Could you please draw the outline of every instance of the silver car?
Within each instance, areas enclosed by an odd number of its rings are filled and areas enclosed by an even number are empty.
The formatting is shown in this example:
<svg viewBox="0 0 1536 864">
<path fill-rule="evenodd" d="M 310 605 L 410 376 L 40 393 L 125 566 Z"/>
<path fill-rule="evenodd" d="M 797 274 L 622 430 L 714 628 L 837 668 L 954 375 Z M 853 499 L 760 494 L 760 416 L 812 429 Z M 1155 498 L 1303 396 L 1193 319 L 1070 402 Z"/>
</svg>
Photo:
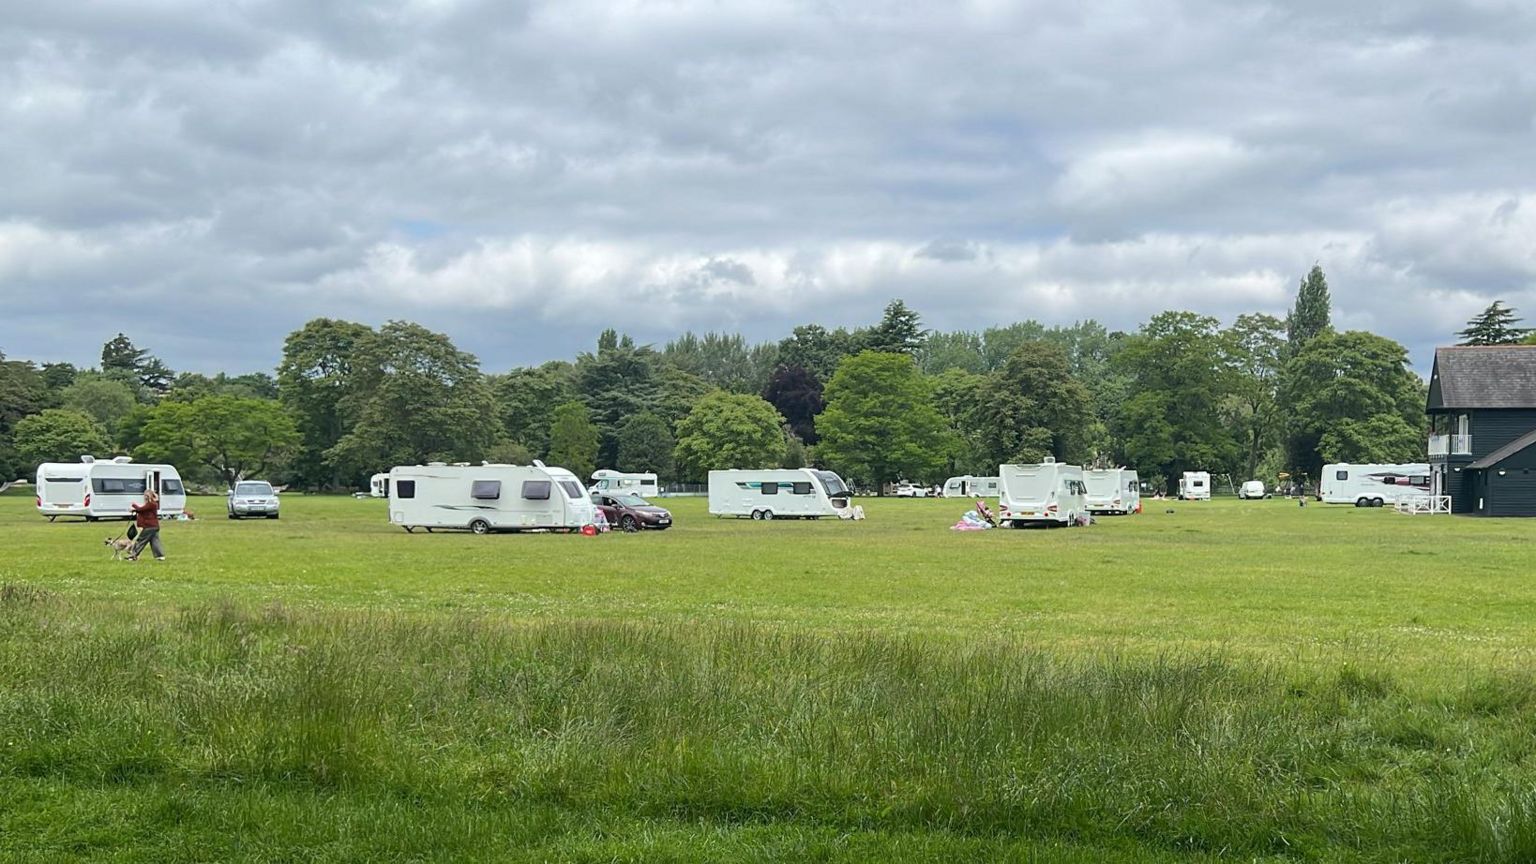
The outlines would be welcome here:
<svg viewBox="0 0 1536 864">
<path fill-rule="evenodd" d="M 227 507 L 229 518 L 260 517 L 279 519 L 279 498 L 271 484 L 265 481 L 239 481 L 228 494 Z"/>
</svg>

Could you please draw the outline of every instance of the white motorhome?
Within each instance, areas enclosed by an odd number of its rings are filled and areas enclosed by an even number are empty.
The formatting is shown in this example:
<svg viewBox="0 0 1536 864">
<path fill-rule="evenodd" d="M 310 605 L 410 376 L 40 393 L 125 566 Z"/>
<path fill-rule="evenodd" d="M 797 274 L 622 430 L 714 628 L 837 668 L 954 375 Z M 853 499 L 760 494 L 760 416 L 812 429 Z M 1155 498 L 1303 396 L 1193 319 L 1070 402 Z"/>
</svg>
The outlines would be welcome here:
<svg viewBox="0 0 1536 864">
<path fill-rule="evenodd" d="M 121 456 L 108 460 L 98 460 L 91 456 L 82 456 L 79 463 L 45 463 L 39 466 L 36 476 L 36 502 L 39 512 L 53 521 L 61 516 L 77 516 L 89 521 L 132 518 L 131 504 L 142 502 L 146 489 L 154 489 L 160 496 L 160 513 L 162 517 L 177 517 L 185 511 L 186 493 L 180 475 L 173 466 L 161 464 L 133 463 L 129 457 Z"/>
<path fill-rule="evenodd" d="M 591 475 L 592 482 L 589 488 L 590 493 L 610 493 L 624 492 L 638 495 L 643 498 L 656 497 L 660 493 L 657 474 L 651 473 L 625 473 L 607 469 L 600 469 Z"/>
<path fill-rule="evenodd" d="M 942 496 L 948 498 L 996 498 L 1000 493 L 1000 477 L 981 477 L 970 475 L 962 475 L 949 478 L 944 484 Z"/>
<path fill-rule="evenodd" d="M 806 468 L 796 469 L 725 470 L 710 471 L 708 477 L 709 513 L 716 516 L 750 517 L 755 520 L 769 520 L 779 518 L 803 518 L 840 517 L 849 509 L 851 494 L 843 480 L 835 472 Z"/>
<path fill-rule="evenodd" d="M 1084 472 L 1084 481 L 1087 488 L 1087 510 L 1096 514 L 1117 514 L 1124 515 L 1140 512 L 1140 481 L 1136 470 L 1122 468 L 1090 469 Z"/>
<path fill-rule="evenodd" d="M 464 529 L 480 535 L 496 531 L 543 530 L 576 531 L 595 522 L 593 502 L 574 474 L 562 468 L 546 466 L 537 460 L 530 466 L 485 463 L 474 467 L 467 463 L 396 466 L 389 474 L 389 520 L 409 532 L 419 527 L 431 531 L 435 529 Z"/>
<path fill-rule="evenodd" d="M 1188 501 L 1211 499 L 1211 481 L 1209 472 L 1199 471 L 1184 472 L 1179 481 L 1177 499 Z"/>
<path fill-rule="evenodd" d="M 998 467 L 1001 483 L 998 519 L 1016 528 L 1032 524 L 1047 524 L 1076 525 L 1087 512 L 1087 492 L 1083 469 L 1079 466 L 1058 463 L 1048 457 L 1046 461 L 1038 464 L 1006 464 Z"/>
<path fill-rule="evenodd" d="M 1326 464 L 1322 471 L 1317 498 L 1325 503 L 1352 504 L 1358 507 L 1394 506 L 1398 501 L 1430 495 L 1430 466 L 1425 463 L 1376 464 Z"/>
</svg>

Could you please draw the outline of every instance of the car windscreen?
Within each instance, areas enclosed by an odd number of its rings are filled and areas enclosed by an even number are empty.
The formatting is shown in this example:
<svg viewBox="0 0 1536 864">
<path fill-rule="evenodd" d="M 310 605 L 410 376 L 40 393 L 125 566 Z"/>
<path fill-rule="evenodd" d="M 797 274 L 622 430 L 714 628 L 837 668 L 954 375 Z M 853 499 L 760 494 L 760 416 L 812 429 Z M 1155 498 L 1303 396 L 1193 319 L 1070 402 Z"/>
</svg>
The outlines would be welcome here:
<svg viewBox="0 0 1536 864">
<path fill-rule="evenodd" d="M 568 480 L 561 480 L 557 483 L 569 499 L 574 501 L 582 498 L 584 494 L 579 484 L 574 481 Z"/>
<path fill-rule="evenodd" d="M 616 494 L 611 496 L 613 500 L 622 505 L 632 507 L 643 507 L 650 506 L 649 502 L 637 495 L 629 494 Z"/>
<path fill-rule="evenodd" d="M 814 474 L 821 483 L 827 495 L 835 497 L 848 494 L 848 489 L 841 479 L 836 473 L 829 471 L 815 471 Z"/>
<path fill-rule="evenodd" d="M 269 483 L 246 482 L 237 484 L 235 491 L 235 495 L 250 496 L 266 496 L 272 494 L 272 487 Z"/>
</svg>

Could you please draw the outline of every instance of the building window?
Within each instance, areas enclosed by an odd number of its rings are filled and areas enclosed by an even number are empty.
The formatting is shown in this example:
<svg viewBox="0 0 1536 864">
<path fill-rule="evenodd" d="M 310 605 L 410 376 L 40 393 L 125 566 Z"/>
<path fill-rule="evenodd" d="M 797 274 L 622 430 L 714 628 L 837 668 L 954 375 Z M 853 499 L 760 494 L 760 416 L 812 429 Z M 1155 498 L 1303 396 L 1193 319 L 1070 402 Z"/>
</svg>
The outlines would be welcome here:
<svg viewBox="0 0 1536 864">
<path fill-rule="evenodd" d="M 775 482 L 765 482 L 760 484 L 760 490 L 762 495 L 774 495 L 778 494 L 778 490 L 779 484 Z"/>
<path fill-rule="evenodd" d="M 493 480 L 477 480 L 472 482 L 471 497 L 477 500 L 499 500 L 501 482 Z"/>
<path fill-rule="evenodd" d="M 395 497 L 403 499 L 409 499 L 414 498 L 416 485 L 415 480 L 397 480 L 395 483 Z"/>
<path fill-rule="evenodd" d="M 551 480 L 528 480 L 523 482 L 521 495 L 524 500 L 549 500 L 551 492 Z"/>
</svg>

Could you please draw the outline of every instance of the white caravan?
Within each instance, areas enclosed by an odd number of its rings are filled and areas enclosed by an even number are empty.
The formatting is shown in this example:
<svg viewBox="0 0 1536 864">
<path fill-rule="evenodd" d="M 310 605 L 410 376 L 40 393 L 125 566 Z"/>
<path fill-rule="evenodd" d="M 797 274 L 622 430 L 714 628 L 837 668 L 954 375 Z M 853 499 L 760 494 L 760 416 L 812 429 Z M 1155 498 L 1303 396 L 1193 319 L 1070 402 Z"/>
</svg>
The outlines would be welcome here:
<svg viewBox="0 0 1536 864">
<path fill-rule="evenodd" d="M 942 496 L 948 498 L 996 498 L 1000 493 L 1000 477 L 980 477 L 969 475 L 954 476 L 945 481 Z"/>
<path fill-rule="evenodd" d="M 1090 513 L 1116 514 L 1124 515 L 1140 512 L 1140 481 L 1136 471 L 1123 468 L 1107 469 L 1089 469 L 1084 472 L 1084 481 L 1087 488 L 1087 508 Z"/>
<path fill-rule="evenodd" d="M 91 456 L 82 456 L 80 463 L 45 463 L 39 466 L 36 476 L 36 501 L 39 512 L 51 521 L 61 516 L 77 516 L 89 521 L 132 518 L 131 504 L 142 502 L 146 489 L 154 489 L 160 496 L 160 513 L 162 517 L 177 517 L 185 511 L 186 492 L 179 474 L 172 465 L 133 463 L 129 457 L 121 456 L 108 460 L 98 460 Z"/>
<path fill-rule="evenodd" d="M 1184 472 L 1179 482 L 1177 498 L 1181 500 L 1211 500 L 1211 481 L 1209 472 L 1198 471 L 1196 472 Z"/>
<path fill-rule="evenodd" d="M 1087 492 L 1083 469 L 1079 466 L 1058 463 L 1048 457 L 1046 462 L 1038 464 L 1006 464 L 998 467 L 1001 484 L 998 519 L 1017 528 L 1030 524 L 1052 524 L 1075 525 L 1087 512 Z"/>
<path fill-rule="evenodd" d="M 370 476 L 369 491 L 369 497 L 376 498 L 387 498 L 389 486 L 389 473 L 377 473 Z"/>
<path fill-rule="evenodd" d="M 656 497 L 660 493 L 657 475 L 653 473 L 625 473 L 607 469 L 600 469 L 591 475 L 592 483 L 589 488 L 590 493 L 613 493 L 624 492 L 638 495 L 643 498 Z"/>
<path fill-rule="evenodd" d="M 1398 501 L 1430 495 L 1430 469 L 1428 463 L 1378 464 L 1356 464 L 1341 463 L 1324 465 L 1317 497 L 1325 503 L 1352 504 L 1358 507 L 1394 506 Z"/>
<path fill-rule="evenodd" d="M 834 472 L 807 468 L 795 469 L 725 470 L 710 471 L 708 477 L 709 514 L 717 516 L 749 517 L 753 519 L 842 517 L 849 508 L 851 493 L 841 478 Z"/>
<path fill-rule="evenodd" d="M 432 463 L 422 466 L 396 466 L 389 474 L 389 520 L 409 532 L 418 527 L 428 529 L 464 529 L 480 535 L 496 531 L 542 530 L 576 531 L 595 522 L 594 505 L 574 474 L 562 468 L 549 467 L 536 460 L 531 466 L 486 463 L 481 465 Z"/>
</svg>

